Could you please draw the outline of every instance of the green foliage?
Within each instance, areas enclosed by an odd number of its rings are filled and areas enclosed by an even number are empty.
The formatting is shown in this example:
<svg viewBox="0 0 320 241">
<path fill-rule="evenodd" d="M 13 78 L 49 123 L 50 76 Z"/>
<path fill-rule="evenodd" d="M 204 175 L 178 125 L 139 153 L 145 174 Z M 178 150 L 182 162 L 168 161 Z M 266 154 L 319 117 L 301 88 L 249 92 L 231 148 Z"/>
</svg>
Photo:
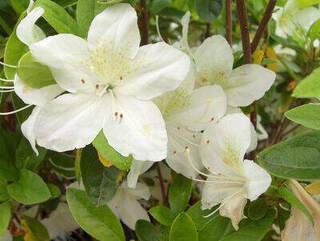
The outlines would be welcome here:
<svg viewBox="0 0 320 241">
<path fill-rule="evenodd" d="M 136 225 L 135 230 L 139 241 L 168 241 L 168 231 L 166 228 L 160 227 L 156 227 L 149 222 L 144 220 L 139 220 Z"/>
<path fill-rule="evenodd" d="M 20 60 L 18 66 L 17 72 L 22 81 L 23 81 L 29 86 L 33 88 L 41 88 L 46 86 L 51 85 L 56 83 L 49 68 L 46 66 L 39 63 L 34 60 L 30 52 L 27 52 Z"/>
<path fill-rule="evenodd" d="M 262 199 L 259 199 L 251 203 L 248 209 L 248 217 L 252 220 L 258 220 L 262 218 L 266 215 L 268 208 L 267 202 L 266 201 Z"/>
<path fill-rule="evenodd" d="M 173 213 L 178 213 L 184 211 L 187 206 L 191 196 L 192 188 L 192 181 L 179 174 L 177 174 L 173 173 L 173 182 L 170 187 L 169 192 L 169 202 L 171 209 Z"/>
<path fill-rule="evenodd" d="M 0 204 L 0 238 L 4 235 L 8 227 L 11 217 L 11 206 L 9 202 L 5 202 Z"/>
<path fill-rule="evenodd" d="M 195 7 L 197 12 L 200 17 L 208 22 L 212 22 L 214 19 L 220 15 L 223 5 L 223 1 L 221 0 L 195 0 Z"/>
<path fill-rule="evenodd" d="M 285 113 L 285 116 L 289 119 L 308 128 L 314 129 L 316 130 L 320 130 L 320 105 L 318 104 L 307 104 L 300 106 L 290 110 Z"/>
<path fill-rule="evenodd" d="M 52 1 L 48 0 L 39 0 L 35 2 L 35 7 L 37 6 L 41 6 L 45 11 L 44 15 L 43 16 L 50 25 L 59 33 L 70 33 L 78 35 L 80 31 L 79 30 L 78 24 L 76 22 L 63 7 Z"/>
<path fill-rule="evenodd" d="M 17 181 L 12 183 L 7 186 L 8 194 L 9 192 L 10 197 L 19 202 L 26 205 L 30 205 L 44 202 L 48 200 L 51 196 L 50 191 L 45 183 L 40 176 L 26 169 L 21 169 L 19 172 L 19 176 Z"/>
<path fill-rule="evenodd" d="M 159 206 L 154 207 L 149 210 L 149 212 L 153 218 L 154 218 L 161 224 L 165 226 L 170 226 L 174 220 L 176 216 L 177 215 L 174 215 L 170 209 L 162 205 L 157 205 Z"/>
<path fill-rule="evenodd" d="M 173 222 L 170 231 L 169 237 L 169 241 L 198 241 L 198 233 L 196 229 L 196 225 L 195 224 L 189 215 L 185 213 L 181 213 L 181 214 L 177 216 L 175 220 Z"/>
<path fill-rule="evenodd" d="M 266 149 L 258 154 L 258 161 L 264 168 L 275 176 L 287 179 L 291 178 L 301 180 L 305 180 L 320 179 L 320 162 L 318 161 L 320 158 L 320 131 L 314 131 L 308 133 L 302 134 L 289 139 L 289 140 L 283 142 Z"/>
<path fill-rule="evenodd" d="M 319 68 L 315 70 L 300 83 L 295 89 L 293 93 L 293 96 L 299 98 L 314 98 L 312 97 L 320 98 L 320 68 Z"/>
<path fill-rule="evenodd" d="M 109 144 L 103 133 L 104 132 L 100 132 L 93 142 L 94 143 L 92 143 L 97 150 L 99 154 L 100 155 L 106 160 L 110 161 L 111 163 L 121 170 L 129 170 L 131 166 L 132 158 L 132 156 L 126 157 L 124 157 L 113 149 Z"/>
<path fill-rule="evenodd" d="M 82 154 L 81 164 L 80 164 L 83 183 L 89 198 L 98 206 L 103 205 L 107 203 L 107 201 L 111 200 L 118 188 L 121 180 L 121 172 L 117 169 L 113 167 L 109 168 L 104 167 L 99 160 L 94 149 L 90 148 L 91 149 L 85 149 Z"/>
<path fill-rule="evenodd" d="M 95 238 L 101 241 L 124 241 L 125 239 L 123 231 L 120 223 L 116 217 L 112 212 L 106 205 L 98 207 L 92 204 L 84 191 L 79 190 L 71 188 L 67 190 L 67 200 L 72 214 L 76 221 L 84 230 Z"/>
<path fill-rule="evenodd" d="M 26 231 L 24 238 L 25 241 L 48 241 L 50 240 L 48 231 L 43 224 L 36 219 L 25 216 L 22 221 L 22 224 L 24 228 Z"/>
</svg>

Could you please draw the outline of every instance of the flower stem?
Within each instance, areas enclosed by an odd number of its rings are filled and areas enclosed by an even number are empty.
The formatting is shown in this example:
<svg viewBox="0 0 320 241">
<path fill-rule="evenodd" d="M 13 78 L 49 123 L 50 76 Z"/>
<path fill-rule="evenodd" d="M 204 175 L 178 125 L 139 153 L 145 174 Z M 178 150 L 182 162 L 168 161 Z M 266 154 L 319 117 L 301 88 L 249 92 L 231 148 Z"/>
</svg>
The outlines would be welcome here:
<svg viewBox="0 0 320 241">
<path fill-rule="evenodd" d="M 226 0 L 226 39 L 230 45 L 231 47 L 232 45 L 232 0 Z"/>
</svg>

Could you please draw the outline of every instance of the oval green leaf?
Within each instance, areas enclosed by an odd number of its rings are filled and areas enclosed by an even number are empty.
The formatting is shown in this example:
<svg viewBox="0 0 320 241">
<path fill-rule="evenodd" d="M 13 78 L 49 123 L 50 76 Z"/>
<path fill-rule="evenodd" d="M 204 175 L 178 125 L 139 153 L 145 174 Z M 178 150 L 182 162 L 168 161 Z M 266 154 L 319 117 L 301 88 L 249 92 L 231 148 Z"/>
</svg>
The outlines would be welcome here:
<svg viewBox="0 0 320 241">
<path fill-rule="evenodd" d="M 198 234 L 195 223 L 193 221 L 189 215 L 185 213 L 180 213 L 174 221 L 171 227 L 169 235 L 169 241 L 198 241 Z"/>
<path fill-rule="evenodd" d="M 285 116 L 292 121 L 302 125 L 308 128 L 314 129 L 316 130 L 320 130 L 320 104 L 307 104 L 295 108 L 290 110 L 285 113 Z"/>
</svg>

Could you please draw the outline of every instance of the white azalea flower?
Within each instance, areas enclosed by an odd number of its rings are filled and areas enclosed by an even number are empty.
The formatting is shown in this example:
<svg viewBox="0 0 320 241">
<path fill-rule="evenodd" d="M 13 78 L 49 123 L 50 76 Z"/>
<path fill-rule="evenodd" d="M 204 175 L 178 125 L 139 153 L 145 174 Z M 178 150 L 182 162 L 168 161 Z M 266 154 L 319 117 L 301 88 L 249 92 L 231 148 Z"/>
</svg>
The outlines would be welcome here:
<svg viewBox="0 0 320 241">
<path fill-rule="evenodd" d="M 320 10 L 315 7 L 299 8 L 298 4 L 296 0 L 289 0 L 284 7 L 278 7 L 274 13 L 272 17 L 276 22 L 276 35 L 286 38 L 289 34 L 291 36 L 295 35 L 297 37 L 303 37 L 308 31 L 313 23 L 320 18 Z"/>
<path fill-rule="evenodd" d="M 147 171 L 151 168 L 154 163 L 155 162 L 145 161 L 141 161 L 133 159 L 132 162 L 129 173 L 128 172 L 127 179 L 128 187 L 131 188 L 136 188 L 139 176 Z"/>
<path fill-rule="evenodd" d="M 198 74 L 197 80 L 200 85 L 215 84 L 220 85 L 224 90 L 227 96 L 228 104 L 234 107 L 238 107 L 247 106 L 264 96 L 265 92 L 271 87 L 276 77 L 275 73 L 259 65 L 251 64 L 243 65 L 233 70 L 232 71 L 234 58 L 233 57 L 232 49 L 225 39 L 221 36 L 218 35 L 207 38 L 195 52 L 194 56 L 196 67 Z"/>
<path fill-rule="evenodd" d="M 116 216 L 131 229 L 134 230 L 136 222 L 141 219 L 145 220 L 150 221 L 147 211 L 142 207 L 138 201 L 140 199 L 148 200 L 150 197 L 150 193 L 148 187 L 144 184 L 138 182 L 135 189 L 128 188 L 127 183 L 123 182 L 121 186 L 120 186 L 112 200 L 108 202 L 108 205 Z"/>
<path fill-rule="evenodd" d="M 213 124 L 204 132 L 200 148 L 201 159 L 209 174 L 203 173 L 199 171 L 202 175 L 208 177 L 207 180 L 198 180 L 205 183 L 202 193 L 202 209 L 210 209 L 216 205 L 220 204 L 219 210 L 221 215 L 231 218 L 234 228 L 238 229 L 239 222 L 244 218 L 243 211 L 248 199 L 253 201 L 266 191 L 271 183 L 271 177 L 267 172 L 251 160 L 244 160 L 244 156 L 250 144 L 251 133 L 250 120 L 243 114 L 236 113 L 225 116 L 217 123 Z"/>
<path fill-rule="evenodd" d="M 167 151 L 167 135 L 164 121 L 158 108 L 152 103 L 151 99 L 178 87 L 185 77 L 189 68 L 190 62 L 188 56 L 164 43 L 151 44 L 139 48 L 140 40 L 136 11 L 128 4 L 116 4 L 95 17 L 90 28 L 87 41 L 79 37 L 69 34 L 58 34 L 31 45 L 31 51 L 34 58 L 40 62 L 49 66 L 58 84 L 67 91 L 72 93 L 63 95 L 53 100 L 42 109 L 36 122 L 38 127 L 36 132 L 38 144 L 47 148 L 61 152 L 83 147 L 91 143 L 102 128 L 110 145 L 120 153 L 125 156 L 132 154 L 135 159 L 140 160 L 160 161 L 166 157 Z"/>
<path fill-rule="evenodd" d="M 302 186 L 295 180 L 290 180 L 289 186 L 292 191 L 305 206 L 308 210 L 312 216 L 314 220 L 314 224 L 312 224 L 310 220 L 298 209 L 293 207 L 291 211 L 290 217 L 286 223 L 285 228 L 282 233 L 282 241 L 320 241 L 320 204 L 310 196 Z"/>
<path fill-rule="evenodd" d="M 11 114 L 16 113 L 34 105 L 35 107 L 32 112 L 28 119 L 21 125 L 22 132 L 26 138 L 27 138 L 36 154 L 39 154 L 36 148 L 35 133 L 35 122 L 41 109 L 45 104 L 53 99 L 64 91 L 57 85 L 52 85 L 44 87 L 39 89 L 35 89 L 28 86 L 22 81 L 16 73 L 14 80 L 2 80 L 7 82 L 11 82 L 15 85 L 12 87 L 8 87 L 14 91 L 17 95 L 24 103 L 28 104 L 27 106 L 15 111 L 7 113 L 0 113 L 1 115 L 6 114 Z M 27 17 L 23 18 L 17 27 L 16 34 L 20 41 L 24 43 L 28 46 L 39 41 L 45 37 L 45 35 L 39 27 L 35 25 L 36 21 L 43 15 L 44 11 L 43 9 L 39 7 L 35 8 L 31 11 L 33 5 L 33 1 L 30 1 Z"/>
<path fill-rule="evenodd" d="M 201 139 L 202 131 L 211 123 L 215 122 L 225 115 L 227 106 L 225 94 L 220 86 L 207 86 L 196 89 L 193 89 L 194 78 L 191 84 L 185 84 L 175 91 L 169 93 L 158 98 L 156 102 L 165 118 L 168 136 L 168 153 L 166 161 L 173 170 L 189 178 L 195 178 L 198 174 L 186 159 L 185 147 L 189 147 L 191 157 L 197 161 L 194 163 L 198 169 L 202 168 L 198 151 Z"/>
<path fill-rule="evenodd" d="M 65 240 L 67 240 L 65 237 L 70 233 L 75 230 L 81 227 L 77 224 L 71 214 L 67 204 L 63 203 L 60 203 L 56 209 L 52 212 L 48 218 L 41 220 L 42 224 L 45 226 L 48 231 L 50 239 L 51 240 L 53 240 L 57 238 Z"/>
</svg>

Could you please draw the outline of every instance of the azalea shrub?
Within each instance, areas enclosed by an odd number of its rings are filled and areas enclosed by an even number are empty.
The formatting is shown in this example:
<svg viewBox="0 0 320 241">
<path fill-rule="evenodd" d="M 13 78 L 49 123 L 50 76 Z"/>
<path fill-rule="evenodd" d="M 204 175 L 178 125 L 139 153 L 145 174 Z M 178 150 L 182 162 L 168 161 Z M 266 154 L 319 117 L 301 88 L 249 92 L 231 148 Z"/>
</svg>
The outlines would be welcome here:
<svg viewBox="0 0 320 241">
<path fill-rule="evenodd" d="M 1 49 L 0 92 L 0 241 L 98 240 L 107 241 L 320 241 L 320 106 L 318 102 L 320 95 L 319 43 L 320 35 L 320 0 L 128 0 L 1 0 L 0 5 L 0 45 Z"/>
</svg>

